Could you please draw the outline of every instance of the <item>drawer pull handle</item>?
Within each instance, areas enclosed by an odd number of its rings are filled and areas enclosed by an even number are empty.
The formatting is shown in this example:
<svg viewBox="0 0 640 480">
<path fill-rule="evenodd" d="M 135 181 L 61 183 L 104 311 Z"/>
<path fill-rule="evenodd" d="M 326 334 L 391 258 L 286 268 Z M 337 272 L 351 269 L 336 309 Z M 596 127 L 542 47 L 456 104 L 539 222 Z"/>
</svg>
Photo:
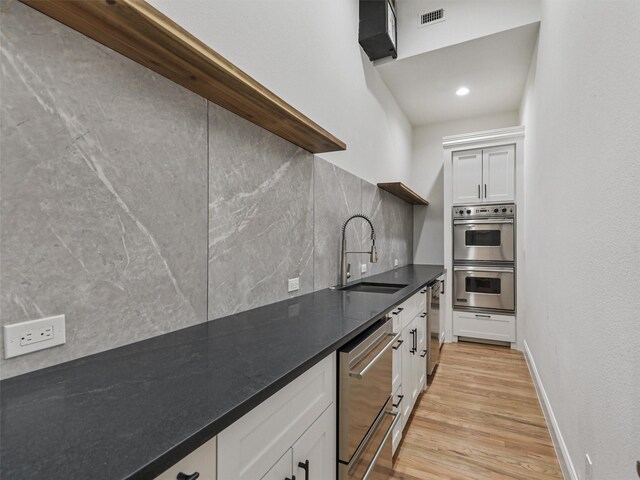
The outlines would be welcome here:
<svg viewBox="0 0 640 480">
<path fill-rule="evenodd" d="M 293 474 L 291 478 L 287 477 L 286 476 L 285 480 L 296 480 L 296 476 L 294 475 Z"/>
<path fill-rule="evenodd" d="M 423 358 L 426 356 L 427 352 L 427 350 L 424 350 L 422 354 L 419 356 Z"/>
<path fill-rule="evenodd" d="M 426 313 L 422 313 L 420 316 L 421 318 L 425 318 L 426 317 Z"/>
<path fill-rule="evenodd" d="M 400 310 L 392 312 L 390 312 L 394 315 L 398 315 L 400 312 Z"/>
<path fill-rule="evenodd" d="M 402 401 L 404 397 L 404 395 L 398 395 L 398 402 L 394 404 L 393 405 L 394 408 L 398 408 Z"/>
<path fill-rule="evenodd" d="M 398 312 L 402 312 L 404 309 L 404 307 L 399 307 L 398 310 Z"/>
<path fill-rule="evenodd" d="M 305 474 L 305 480 L 309 480 L 310 463 L 308 459 L 304 462 L 300 462 L 298 463 L 298 467 L 304 470 Z"/>
<path fill-rule="evenodd" d="M 178 480 L 195 480 L 199 478 L 200 476 L 199 472 L 196 471 L 196 472 L 190 475 L 186 474 L 182 472 L 178 473 L 178 474 L 176 478 Z"/>
<path fill-rule="evenodd" d="M 361 371 L 357 372 L 353 371 L 349 371 L 349 376 L 354 377 L 358 379 L 363 379 L 367 372 L 372 368 L 374 364 L 378 361 L 384 356 L 388 349 L 392 348 L 393 344 L 401 337 L 401 333 L 388 333 L 387 336 L 391 336 L 393 337 L 390 342 L 385 345 L 376 355 Z"/>
<path fill-rule="evenodd" d="M 398 350 L 400 347 L 404 342 L 405 341 L 401 339 L 401 341 L 400 339 L 396 345 L 392 347 L 393 349 L 394 350 Z"/>
<path fill-rule="evenodd" d="M 481 318 L 491 318 L 491 315 L 475 314 L 476 317 Z"/>
</svg>

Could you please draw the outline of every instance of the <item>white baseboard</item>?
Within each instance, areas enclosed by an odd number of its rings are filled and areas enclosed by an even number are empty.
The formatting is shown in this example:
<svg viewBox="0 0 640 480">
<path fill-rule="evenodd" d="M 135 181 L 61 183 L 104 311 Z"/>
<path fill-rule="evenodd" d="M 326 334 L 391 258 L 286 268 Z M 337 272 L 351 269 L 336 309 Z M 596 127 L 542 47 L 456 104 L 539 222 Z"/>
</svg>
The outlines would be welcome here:
<svg viewBox="0 0 640 480">
<path fill-rule="evenodd" d="M 579 480 L 578 476 L 561 433 L 559 427 L 540 377 L 530 350 L 525 339 L 523 343 L 525 357 L 529 370 L 533 379 L 537 394 L 546 420 L 549 427 L 556 454 L 565 480 Z"/>
</svg>

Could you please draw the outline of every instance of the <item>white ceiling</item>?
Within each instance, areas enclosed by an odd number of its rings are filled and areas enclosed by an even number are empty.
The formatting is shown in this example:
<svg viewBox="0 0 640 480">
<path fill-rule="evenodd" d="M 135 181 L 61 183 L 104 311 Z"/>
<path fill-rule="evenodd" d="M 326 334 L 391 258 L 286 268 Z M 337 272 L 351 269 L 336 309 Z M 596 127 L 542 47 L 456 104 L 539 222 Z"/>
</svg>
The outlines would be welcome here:
<svg viewBox="0 0 640 480">
<path fill-rule="evenodd" d="M 515 110 L 519 108 L 539 27 L 538 22 L 470 41 L 406 58 L 376 65 L 377 70 L 411 123 L 415 126 L 488 114 Z M 454 92 L 461 86 L 467 86 L 471 91 L 467 96 L 457 97 Z"/>
</svg>

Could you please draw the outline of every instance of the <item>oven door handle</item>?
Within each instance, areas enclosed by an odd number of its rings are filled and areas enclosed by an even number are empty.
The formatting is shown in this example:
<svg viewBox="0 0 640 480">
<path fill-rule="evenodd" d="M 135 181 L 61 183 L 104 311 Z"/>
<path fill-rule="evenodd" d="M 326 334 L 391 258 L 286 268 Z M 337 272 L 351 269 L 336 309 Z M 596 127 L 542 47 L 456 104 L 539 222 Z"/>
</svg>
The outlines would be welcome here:
<svg viewBox="0 0 640 480">
<path fill-rule="evenodd" d="M 383 451 L 388 440 L 400 418 L 399 412 L 384 412 L 395 417 L 389 428 L 385 434 L 382 440 L 380 445 L 373 456 L 371 461 L 361 480 L 368 480 L 374 470 L 376 464 L 379 457 Z"/>
<path fill-rule="evenodd" d="M 485 224 L 513 224 L 515 220 L 511 219 L 479 219 L 475 220 L 454 220 L 454 225 L 464 225 Z"/>
<path fill-rule="evenodd" d="M 393 346 L 400 337 L 402 333 L 388 333 L 387 336 L 391 336 L 393 337 L 363 369 L 358 372 L 349 371 L 349 375 L 356 378 L 360 379 L 364 378 L 366 374 L 381 357 L 385 354 L 387 350 Z"/>
</svg>

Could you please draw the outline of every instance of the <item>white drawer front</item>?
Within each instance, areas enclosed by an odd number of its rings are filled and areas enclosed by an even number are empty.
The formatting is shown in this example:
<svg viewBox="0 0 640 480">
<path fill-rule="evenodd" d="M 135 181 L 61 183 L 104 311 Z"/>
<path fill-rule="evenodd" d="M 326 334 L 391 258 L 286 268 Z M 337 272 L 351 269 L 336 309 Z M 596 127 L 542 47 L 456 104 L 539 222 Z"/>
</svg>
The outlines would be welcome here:
<svg viewBox="0 0 640 480">
<path fill-rule="evenodd" d="M 475 338 L 508 342 L 515 342 L 516 336 L 514 316 L 490 314 L 482 314 L 467 312 L 454 312 L 453 319 L 453 334 L 459 336 Z"/>
<path fill-rule="evenodd" d="M 402 437 L 403 427 L 404 422 L 401 419 L 396 425 L 393 431 L 392 436 L 392 451 L 395 455 L 395 453 Z M 400 401 L 400 405 L 396 409 L 399 413 L 399 415 L 402 415 L 402 390 L 401 385 L 395 392 L 393 398 L 393 404 L 397 406 Z"/>
<path fill-rule="evenodd" d="M 200 474 L 199 479 L 204 480 L 216 480 L 216 437 L 210 440 L 156 478 L 156 480 L 176 480 L 179 473 L 191 475 L 197 472 Z"/>
<path fill-rule="evenodd" d="M 218 480 L 253 480 L 261 478 L 282 456 L 335 399 L 336 378 L 336 354 L 333 353 L 230 426 L 218 435 Z"/>
<path fill-rule="evenodd" d="M 402 304 L 399 306 L 403 309 L 401 313 L 401 321 L 402 323 L 401 328 L 403 329 L 410 324 L 413 319 L 426 308 L 425 298 L 426 299 L 425 294 L 421 293 L 424 290 L 421 290 L 408 299 Z"/>
</svg>

